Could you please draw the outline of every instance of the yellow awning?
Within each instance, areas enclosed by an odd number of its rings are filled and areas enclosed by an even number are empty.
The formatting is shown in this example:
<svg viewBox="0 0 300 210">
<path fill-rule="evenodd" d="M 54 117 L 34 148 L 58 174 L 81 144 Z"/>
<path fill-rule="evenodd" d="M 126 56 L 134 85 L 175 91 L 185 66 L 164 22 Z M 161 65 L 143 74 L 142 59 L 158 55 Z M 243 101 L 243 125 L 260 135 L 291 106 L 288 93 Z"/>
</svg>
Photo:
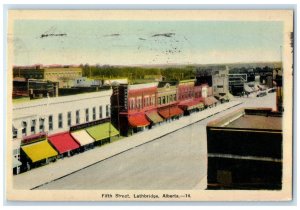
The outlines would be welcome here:
<svg viewBox="0 0 300 210">
<path fill-rule="evenodd" d="M 26 154 L 32 161 L 33 162 L 35 162 L 52 157 L 58 155 L 58 154 L 51 146 L 47 141 L 48 140 L 43 140 L 45 141 L 42 141 L 24 146 L 21 147 Z"/>
</svg>

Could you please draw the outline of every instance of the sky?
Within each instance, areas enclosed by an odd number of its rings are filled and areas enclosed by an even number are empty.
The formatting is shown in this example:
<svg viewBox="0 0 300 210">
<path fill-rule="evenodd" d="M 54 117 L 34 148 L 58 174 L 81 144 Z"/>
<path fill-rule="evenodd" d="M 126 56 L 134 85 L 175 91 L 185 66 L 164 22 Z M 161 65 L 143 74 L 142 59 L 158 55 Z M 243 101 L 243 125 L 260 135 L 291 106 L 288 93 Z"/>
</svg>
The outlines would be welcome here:
<svg viewBox="0 0 300 210">
<path fill-rule="evenodd" d="M 207 64 L 249 62 L 265 62 L 280 61 L 280 47 L 283 42 L 283 22 L 268 21 L 249 21 L 245 22 L 239 21 L 141 21 L 129 20 L 125 21 L 71 20 L 15 20 L 14 25 L 13 41 L 14 45 L 14 52 L 13 65 L 26 65 L 41 64 L 45 65 L 56 64 L 71 64 L 128 65 L 175 64 Z"/>
</svg>

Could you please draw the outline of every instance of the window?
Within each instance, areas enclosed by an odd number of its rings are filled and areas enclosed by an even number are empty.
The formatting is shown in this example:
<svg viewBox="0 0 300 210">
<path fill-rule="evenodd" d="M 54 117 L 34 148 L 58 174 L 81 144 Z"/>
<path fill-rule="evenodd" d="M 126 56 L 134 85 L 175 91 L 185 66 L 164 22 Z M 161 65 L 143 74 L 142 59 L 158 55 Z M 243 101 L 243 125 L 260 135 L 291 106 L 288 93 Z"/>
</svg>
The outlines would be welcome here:
<svg viewBox="0 0 300 210">
<path fill-rule="evenodd" d="M 76 124 L 79 124 L 80 122 L 80 110 L 77 110 L 76 113 Z"/>
<path fill-rule="evenodd" d="M 63 117 L 61 112 L 58 116 L 58 128 L 63 128 Z"/>
<path fill-rule="evenodd" d="M 106 105 L 106 117 L 109 117 L 109 105 Z"/>
<path fill-rule="evenodd" d="M 223 85 L 217 85 L 217 88 L 223 88 Z"/>
<path fill-rule="evenodd" d="M 96 120 L 96 107 L 93 107 L 93 120 Z"/>
<path fill-rule="evenodd" d="M 13 138 L 17 138 L 18 130 L 13 127 L 12 128 Z"/>
<path fill-rule="evenodd" d="M 22 131 L 22 135 L 25 136 L 27 135 L 27 122 L 23 121 L 22 124 L 23 128 Z"/>
<path fill-rule="evenodd" d="M 39 128 L 40 132 L 44 132 L 44 119 L 42 118 L 39 119 L 39 125 L 40 123 Z"/>
<path fill-rule="evenodd" d="M 103 116 L 102 113 L 102 106 L 99 106 L 99 117 L 101 120 Z"/>
<path fill-rule="evenodd" d="M 36 120 L 32 120 L 31 123 L 31 134 L 35 134 L 36 130 L 35 127 L 36 129 Z"/>
<path fill-rule="evenodd" d="M 158 105 L 161 105 L 161 97 L 158 97 Z"/>
<path fill-rule="evenodd" d="M 53 130 L 53 117 L 51 114 L 48 118 L 49 126 L 49 131 Z"/>
<path fill-rule="evenodd" d="M 162 104 L 165 104 L 166 102 L 166 97 L 164 95 L 162 98 Z"/>
<path fill-rule="evenodd" d="M 68 125 L 70 128 L 71 124 L 71 112 L 68 112 L 67 116 L 68 118 Z"/>
<path fill-rule="evenodd" d="M 89 122 L 89 109 L 87 109 L 89 108 L 85 109 L 85 114 L 86 122 Z"/>
</svg>

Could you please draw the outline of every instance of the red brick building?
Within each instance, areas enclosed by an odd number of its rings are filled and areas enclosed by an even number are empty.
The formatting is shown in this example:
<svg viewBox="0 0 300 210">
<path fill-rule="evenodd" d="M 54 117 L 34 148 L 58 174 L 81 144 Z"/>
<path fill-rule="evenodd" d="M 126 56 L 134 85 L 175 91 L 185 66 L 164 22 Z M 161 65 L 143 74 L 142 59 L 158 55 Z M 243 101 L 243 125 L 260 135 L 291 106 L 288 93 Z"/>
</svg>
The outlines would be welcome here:
<svg viewBox="0 0 300 210">
<path fill-rule="evenodd" d="M 125 85 L 121 85 L 112 88 L 114 89 L 112 99 L 112 121 L 115 125 L 120 130 L 121 134 L 126 135 L 136 132 L 144 130 L 148 128 L 153 124 L 158 123 L 163 120 L 161 118 L 157 113 L 156 106 L 156 101 L 157 83 L 147 83 L 149 84 Z"/>
<path fill-rule="evenodd" d="M 184 112 L 185 114 L 189 114 L 194 111 L 198 111 L 203 109 L 204 107 L 202 95 L 202 86 L 195 86 L 195 81 L 196 80 L 193 79 L 189 80 L 184 80 L 179 82 L 178 87 L 179 104 L 178 105 Z"/>
<path fill-rule="evenodd" d="M 184 114 L 183 113 L 183 112 L 178 106 L 179 101 L 178 96 L 178 82 L 174 81 L 170 82 L 163 81 L 158 84 L 157 95 L 157 107 L 159 115 L 166 121 L 177 119 Z"/>
</svg>

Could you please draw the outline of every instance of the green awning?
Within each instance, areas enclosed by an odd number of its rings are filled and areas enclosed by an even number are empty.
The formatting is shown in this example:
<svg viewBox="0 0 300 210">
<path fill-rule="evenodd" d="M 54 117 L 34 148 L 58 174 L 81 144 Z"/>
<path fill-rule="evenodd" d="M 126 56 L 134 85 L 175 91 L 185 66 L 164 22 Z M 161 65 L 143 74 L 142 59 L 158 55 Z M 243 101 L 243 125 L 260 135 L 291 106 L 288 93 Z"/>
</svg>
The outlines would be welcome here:
<svg viewBox="0 0 300 210">
<path fill-rule="evenodd" d="M 98 141 L 106 139 L 114 136 L 119 135 L 119 131 L 110 123 L 109 122 L 101 124 L 100 124 L 86 129 L 86 130 L 92 138 L 96 141 Z"/>
</svg>

